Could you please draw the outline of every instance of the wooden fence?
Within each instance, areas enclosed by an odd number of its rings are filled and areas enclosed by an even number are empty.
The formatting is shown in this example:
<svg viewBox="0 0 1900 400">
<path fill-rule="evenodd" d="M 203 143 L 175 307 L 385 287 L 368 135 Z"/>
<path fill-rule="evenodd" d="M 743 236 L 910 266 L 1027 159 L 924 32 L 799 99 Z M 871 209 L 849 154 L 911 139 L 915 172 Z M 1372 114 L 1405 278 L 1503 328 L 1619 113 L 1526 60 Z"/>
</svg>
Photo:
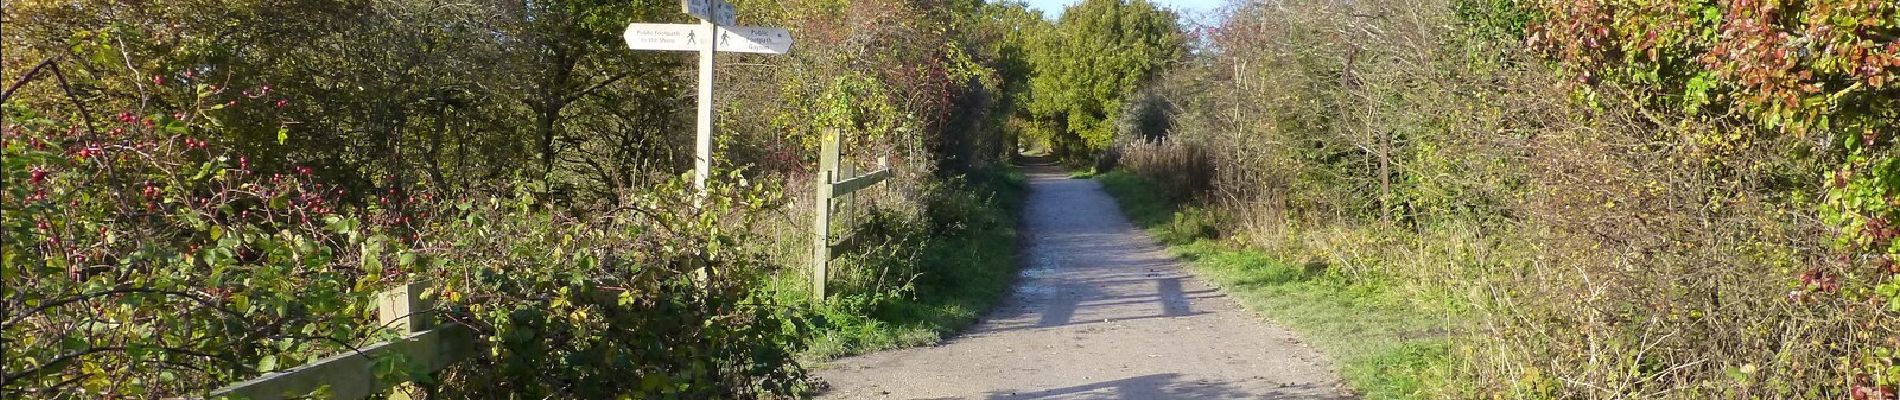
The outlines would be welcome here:
<svg viewBox="0 0 1900 400">
<path fill-rule="evenodd" d="M 394 357 L 404 360 L 404 365 L 421 371 L 436 372 L 468 356 L 474 345 L 472 333 L 462 326 L 434 326 L 430 313 L 434 312 L 432 302 L 422 298 L 423 284 L 411 284 L 378 295 L 378 315 L 383 324 L 398 330 L 402 338 L 366 345 L 356 350 L 319 359 L 298 367 L 266 374 L 212 391 L 211 397 L 256 400 L 274 400 L 299 397 L 322 390 L 332 399 L 363 399 L 387 389 L 408 383 L 410 375 L 405 371 L 378 372 L 378 360 Z M 812 280 L 814 298 L 822 300 L 825 296 L 830 262 L 834 255 L 856 248 L 862 242 L 855 233 L 840 237 L 832 231 L 834 209 L 839 199 L 882 182 L 893 174 L 885 159 L 879 159 L 879 170 L 855 177 L 851 165 L 841 165 L 840 138 L 836 130 L 825 133 L 822 141 L 819 171 L 817 176 Z M 399 390 L 393 397 L 406 398 Z"/>
<path fill-rule="evenodd" d="M 323 389 L 331 399 L 362 399 L 407 382 L 410 374 L 406 370 L 379 374 L 377 370 L 378 360 L 390 357 L 400 357 L 404 366 L 431 372 L 438 371 L 468 356 L 474 344 L 471 332 L 459 325 L 434 327 L 430 313 L 434 312 L 432 302 L 421 298 L 425 285 L 411 284 L 378 295 L 378 318 L 385 326 L 394 328 L 403 336 L 399 339 L 367 345 L 356 350 L 319 359 L 298 367 L 265 374 L 253 379 L 229 385 L 211 392 L 211 399 L 223 398 L 257 400 L 272 400 L 301 397 Z M 393 398 L 407 398 L 399 390 Z"/>
<path fill-rule="evenodd" d="M 813 296 L 814 300 L 823 300 L 826 295 L 826 284 L 829 277 L 829 264 L 834 255 L 855 248 L 861 244 L 861 238 L 854 230 L 846 237 L 837 237 L 832 230 L 833 212 L 837 199 L 844 198 L 854 192 L 871 187 L 890 177 L 893 173 L 886 158 L 879 158 L 879 170 L 864 175 L 852 176 L 855 169 L 848 163 L 841 165 L 841 138 L 837 129 L 826 131 L 821 140 L 820 162 L 816 177 L 816 184 L 812 274 Z"/>
</svg>

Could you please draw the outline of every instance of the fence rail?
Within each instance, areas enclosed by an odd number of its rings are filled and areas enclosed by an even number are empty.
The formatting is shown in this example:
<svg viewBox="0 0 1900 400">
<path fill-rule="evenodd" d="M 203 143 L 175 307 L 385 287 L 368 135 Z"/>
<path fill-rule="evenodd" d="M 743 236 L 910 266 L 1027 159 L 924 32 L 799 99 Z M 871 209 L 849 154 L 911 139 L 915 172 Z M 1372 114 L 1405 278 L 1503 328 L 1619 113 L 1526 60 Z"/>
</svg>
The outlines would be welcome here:
<svg viewBox="0 0 1900 400">
<path fill-rule="evenodd" d="M 819 166 L 816 177 L 815 210 L 812 274 L 813 296 L 814 300 L 823 300 L 827 293 L 826 286 L 829 276 L 829 264 L 834 255 L 854 249 L 863 242 L 854 231 L 846 237 L 837 237 L 832 230 L 833 210 L 836 200 L 880 183 L 893 175 L 886 158 L 879 158 L 879 170 L 859 176 L 843 177 L 853 170 L 849 165 L 841 165 L 840 160 L 842 151 L 839 131 L 834 129 L 826 132 L 821 140 L 821 150 Z"/>
<path fill-rule="evenodd" d="M 409 285 L 379 294 L 378 305 L 379 320 L 386 326 L 396 327 L 403 336 L 399 339 L 367 345 L 356 350 L 315 360 L 307 364 L 229 385 L 211 392 L 211 398 L 232 398 L 252 400 L 274 400 L 299 397 L 326 388 L 329 398 L 350 400 L 367 398 L 381 391 L 407 383 L 409 376 L 407 371 L 379 374 L 377 370 L 378 360 L 396 356 L 405 361 L 404 366 L 430 372 L 439 371 L 470 355 L 474 344 L 472 333 L 460 325 L 432 327 L 432 303 L 421 296 L 426 286 L 419 284 Z M 399 393 L 392 397 L 405 398 Z"/>
</svg>

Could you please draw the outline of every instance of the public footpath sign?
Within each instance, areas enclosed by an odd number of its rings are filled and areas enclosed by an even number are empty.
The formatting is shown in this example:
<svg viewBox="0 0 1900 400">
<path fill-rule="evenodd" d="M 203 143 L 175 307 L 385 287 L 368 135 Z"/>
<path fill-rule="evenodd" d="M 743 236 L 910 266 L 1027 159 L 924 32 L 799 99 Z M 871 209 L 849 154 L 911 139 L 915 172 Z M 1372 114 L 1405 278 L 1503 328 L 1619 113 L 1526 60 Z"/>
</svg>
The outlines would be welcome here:
<svg viewBox="0 0 1900 400">
<path fill-rule="evenodd" d="M 699 25 L 685 24 L 658 24 L 636 23 L 629 26 L 623 35 L 630 49 L 654 51 L 697 51 L 706 46 L 704 40 L 717 40 L 717 51 L 772 54 L 784 54 L 790 51 L 792 39 L 788 29 L 767 27 L 718 27 L 717 34 L 708 39 Z"/>
<path fill-rule="evenodd" d="M 708 40 L 700 25 L 692 24 L 660 24 L 634 23 L 629 26 L 623 36 L 631 50 L 664 51 L 697 51 L 705 46 L 703 41 Z"/>
<path fill-rule="evenodd" d="M 784 54 L 789 52 L 793 42 L 791 35 L 787 29 L 770 27 L 721 27 L 718 45 L 722 51 L 775 54 Z"/>
<path fill-rule="evenodd" d="M 714 56 L 719 51 L 777 54 L 788 53 L 793 42 L 789 31 L 783 28 L 761 27 L 736 27 L 736 10 L 724 0 L 681 0 L 682 12 L 701 20 L 701 24 L 658 24 L 636 23 L 630 25 L 624 35 L 630 49 L 654 51 L 699 51 L 698 92 L 698 106 L 696 119 L 695 164 L 694 184 L 703 199 L 710 175 L 713 127 L 713 88 Z"/>
</svg>

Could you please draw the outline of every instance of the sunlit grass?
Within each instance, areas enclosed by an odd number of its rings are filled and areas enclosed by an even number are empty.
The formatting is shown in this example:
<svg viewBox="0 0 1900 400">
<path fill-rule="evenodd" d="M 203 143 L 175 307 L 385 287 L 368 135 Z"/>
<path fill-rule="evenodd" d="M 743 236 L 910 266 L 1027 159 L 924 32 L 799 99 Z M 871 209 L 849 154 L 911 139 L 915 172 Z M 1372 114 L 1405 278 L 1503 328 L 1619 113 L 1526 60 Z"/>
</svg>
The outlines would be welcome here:
<svg viewBox="0 0 1900 400">
<path fill-rule="evenodd" d="M 1178 223 L 1176 219 L 1196 214 L 1193 209 L 1183 210 L 1166 202 L 1140 178 L 1127 173 L 1111 172 L 1097 177 L 1133 222 L 1171 245 L 1170 251 L 1191 263 L 1196 273 L 1243 303 L 1247 307 L 1292 330 L 1328 354 L 1349 386 L 1369 399 L 1431 398 L 1450 391 L 1453 356 L 1443 317 L 1422 312 L 1394 288 L 1397 283 L 1372 280 L 1350 280 L 1321 264 L 1299 265 L 1258 250 L 1239 248 L 1220 241 L 1202 238 L 1197 231 L 1177 232 L 1198 225 Z"/>
</svg>

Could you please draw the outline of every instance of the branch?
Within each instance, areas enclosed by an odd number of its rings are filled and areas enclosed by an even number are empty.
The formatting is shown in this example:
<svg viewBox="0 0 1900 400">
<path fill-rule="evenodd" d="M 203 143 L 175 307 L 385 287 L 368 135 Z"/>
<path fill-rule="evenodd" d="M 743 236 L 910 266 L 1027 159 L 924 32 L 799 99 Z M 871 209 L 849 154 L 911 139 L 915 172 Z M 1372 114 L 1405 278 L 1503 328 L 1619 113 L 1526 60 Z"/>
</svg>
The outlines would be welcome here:
<svg viewBox="0 0 1900 400">
<path fill-rule="evenodd" d="M 116 294 L 144 293 L 173 295 L 187 298 L 214 309 L 241 318 L 246 317 L 242 313 L 221 307 L 211 300 L 192 293 L 148 288 L 130 287 L 123 287 L 104 291 L 80 295 L 52 301 L 30 309 L 20 314 L 8 316 L 7 321 L 0 326 L 11 327 L 17 324 L 26 317 L 37 314 L 49 309 L 80 301 Z"/>
<path fill-rule="evenodd" d="M 124 350 L 124 347 L 112 346 L 107 347 L 96 347 L 73 353 L 64 354 L 36 367 L 17 372 L 9 373 L 5 375 L 4 382 L 10 384 L 22 378 L 39 374 L 42 371 L 71 361 L 77 358 L 92 354 L 110 351 L 117 351 Z"/>
<path fill-rule="evenodd" d="M 0 104 L 11 98 L 13 93 L 22 86 L 37 76 L 41 70 L 53 64 L 59 58 L 55 57 L 46 60 L 36 66 L 25 74 L 18 80 L 7 88 L 3 93 L 0 93 Z"/>
<path fill-rule="evenodd" d="M 91 117 L 89 110 L 87 110 L 84 104 L 74 92 L 64 75 L 56 64 L 49 66 L 51 71 L 59 83 L 62 89 L 78 110 L 86 125 L 91 140 L 97 140 L 99 137 Z"/>
<path fill-rule="evenodd" d="M 34 376 L 53 368 L 85 356 L 99 353 L 117 351 L 124 351 L 130 348 L 123 346 L 106 346 L 104 347 L 94 347 L 81 351 L 60 355 L 39 366 L 16 372 L 7 373 L 3 382 L 10 384 L 14 383 L 23 378 Z M 148 347 L 153 349 L 167 352 L 212 359 L 221 358 L 210 354 L 182 348 L 164 347 Z M 197 370 L 197 367 L 190 367 Z M 169 362 L 162 363 L 173 364 Z"/>
<path fill-rule="evenodd" d="M 632 72 L 621 72 L 621 73 L 596 84 L 575 94 L 563 99 L 562 103 L 571 103 L 591 93 L 608 85 L 616 82 L 632 74 Z"/>
</svg>

